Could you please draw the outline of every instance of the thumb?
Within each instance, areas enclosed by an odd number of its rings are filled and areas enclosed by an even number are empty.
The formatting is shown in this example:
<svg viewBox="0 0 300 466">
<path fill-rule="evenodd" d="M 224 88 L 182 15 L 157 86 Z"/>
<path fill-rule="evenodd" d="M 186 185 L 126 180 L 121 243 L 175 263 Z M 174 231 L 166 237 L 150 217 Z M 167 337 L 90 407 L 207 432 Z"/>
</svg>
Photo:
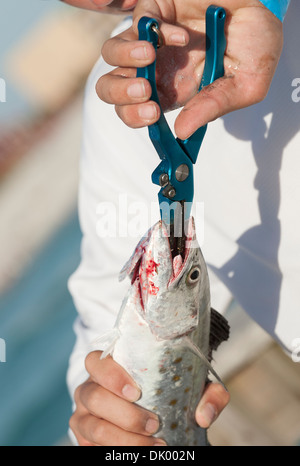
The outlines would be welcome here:
<svg viewBox="0 0 300 466">
<path fill-rule="evenodd" d="M 228 392 L 223 388 L 221 384 L 217 383 L 209 383 L 206 388 L 204 392 L 196 410 L 195 416 L 197 424 L 203 428 L 208 428 L 216 419 L 229 402 L 230 396 Z"/>
<path fill-rule="evenodd" d="M 178 116 L 175 123 L 175 131 L 178 137 L 183 140 L 191 136 L 197 129 L 218 118 L 223 116 L 228 113 L 259 103 L 266 97 L 272 80 L 272 74 L 267 75 L 256 73 L 230 73 L 227 72 L 224 77 L 218 79 L 211 84 L 205 87 L 189 101 L 187 103 Z"/>
<path fill-rule="evenodd" d="M 169 46 L 184 46 L 188 44 L 189 40 L 189 33 L 183 28 L 175 25 L 176 21 L 176 15 L 172 8 L 168 8 L 162 3 L 162 10 L 155 0 L 140 0 L 137 4 L 133 13 L 133 30 L 138 36 L 138 24 L 141 17 L 145 16 L 156 19 L 159 24 L 159 30 L 163 40 L 163 44 Z M 162 11 L 163 7 L 167 11 Z"/>
</svg>

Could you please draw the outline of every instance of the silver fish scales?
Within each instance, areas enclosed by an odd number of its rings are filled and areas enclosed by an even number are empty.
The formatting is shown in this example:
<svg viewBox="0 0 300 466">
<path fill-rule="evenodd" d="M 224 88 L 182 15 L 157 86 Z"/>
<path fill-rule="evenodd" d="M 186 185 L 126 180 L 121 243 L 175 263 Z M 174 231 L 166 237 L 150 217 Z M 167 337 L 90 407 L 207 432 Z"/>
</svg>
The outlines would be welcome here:
<svg viewBox="0 0 300 466">
<path fill-rule="evenodd" d="M 228 338 L 229 328 L 226 320 L 210 308 L 210 289 L 206 265 L 196 239 L 194 222 L 191 218 L 187 235 L 184 261 L 180 255 L 172 258 L 167 228 L 163 222 L 158 222 L 140 242 L 131 258 L 122 270 L 120 278 L 131 277 L 131 285 L 122 305 L 113 331 L 98 340 L 104 350 L 102 357 L 110 354 L 134 379 L 141 389 L 142 395 L 137 404 L 157 414 L 160 419 L 161 427 L 156 436 L 164 439 L 169 446 L 179 446 L 208 445 L 206 430 L 199 427 L 195 421 L 195 410 L 205 387 L 209 369 L 216 375 L 210 364 L 211 353 L 222 341 Z"/>
</svg>

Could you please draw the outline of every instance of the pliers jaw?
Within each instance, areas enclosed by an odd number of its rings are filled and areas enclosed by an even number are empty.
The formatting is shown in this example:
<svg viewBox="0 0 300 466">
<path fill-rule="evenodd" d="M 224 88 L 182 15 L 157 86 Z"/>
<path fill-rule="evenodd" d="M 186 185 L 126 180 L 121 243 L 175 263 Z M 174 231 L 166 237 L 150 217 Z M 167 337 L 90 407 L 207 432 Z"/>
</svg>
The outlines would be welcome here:
<svg viewBox="0 0 300 466">
<path fill-rule="evenodd" d="M 193 166 L 196 162 L 201 145 L 206 132 L 207 126 L 201 127 L 189 139 L 183 140 L 174 137 L 162 110 L 158 122 L 149 127 L 149 136 L 160 158 L 161 162 L 152 174 L 152 181 L 161 187 L 158 195 L 160 207 L 161 218 L 170 229 L 170 243 L 174 255 L 180 254 L 184 256 L 184 248 L 185 240 L 184 227 L 190 217 L 194 194 L 194 185 Z M 213 82 L 224 75 L 224 55 L 226 47 L 226 42 L 224 29 L 226 14 L 224 8 L 211 5 L 208 9 L 206 15 L 206 58 L 204 71 L 199 90 Z M 142 17 L 138 26 L 140 40 L 147 40 L 157 49 L 161 41 L 158 22 L 154 18 Z M 152 89 L 151 99 L 160 105 L 156 84 L 156 59 L 152 64 L 144 68 L 138 68 L 137 77 L 144 77 L 150 82 Z"/>
</svg>

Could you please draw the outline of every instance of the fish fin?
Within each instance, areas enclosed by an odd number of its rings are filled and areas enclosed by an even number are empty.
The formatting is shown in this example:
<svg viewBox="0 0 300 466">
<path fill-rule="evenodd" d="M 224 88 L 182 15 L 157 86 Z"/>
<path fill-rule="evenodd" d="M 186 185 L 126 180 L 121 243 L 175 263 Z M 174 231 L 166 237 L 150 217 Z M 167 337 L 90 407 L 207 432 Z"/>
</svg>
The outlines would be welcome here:
<svg viewBox="0 0 300 466">
<path fill-rule="evenodd" d="M 226 387 L 222 381 L 220 377 L 216 372 L 207 358 L 203 353 L 198 346 L 196 346 L 186 335 L 183 339 L 184 343 L 192 353 L 201 359 L 201 360 L 206 366 L 209 371 L 218 381 L 223 387 L 226 391 L 228 391 Z"/>
<path fill-rule="evenodd" d="M 105 359 L 108 355 L 112 355 L 115 345 L 120 335 L 120 334 L 119 330 L 115 327 L 113 329 L 100 336 L 93 340 L 90 344 L 94 351 L 99 350 L 103 351 L 101 356 L 100 359 Z"/>
<path fill-rule="evenodd" d="M 210 331 L 209 346 L 211 352 L 216 350 L 222 342 L 228 340 L 230 333 L 230 327 L 228 323 L 227 319 L 218 312 L 211 307 L 211 316 Z"/>
</svg>

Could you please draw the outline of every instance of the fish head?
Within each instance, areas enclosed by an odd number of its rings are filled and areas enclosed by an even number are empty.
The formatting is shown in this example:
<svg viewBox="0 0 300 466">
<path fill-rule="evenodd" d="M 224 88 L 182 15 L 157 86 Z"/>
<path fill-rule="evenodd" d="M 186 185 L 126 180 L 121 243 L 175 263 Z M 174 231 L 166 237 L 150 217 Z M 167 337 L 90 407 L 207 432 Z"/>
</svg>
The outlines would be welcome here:
<svg viewBox="0 0 300 466">
<path fill-rule="evenodd" d="M 131 274 L 132 282 L 138 285 L 141 305 L 140 307 L 142 316 L 158 339 L 172 339 L 186 334 L 197 328 L 201 318 L 209 313 L 210 307 L 210 298 L 209 283 L 206 265 L 196 238 L 194 219 L 190 219 L 186 241 L 184 261 L 180 255 L 173 259 L 170 246 L 168 230 L 165 224 L 160 221 L 150 230 L 137 250 L 138 252 L 131 263 Z"/>
</svg>

